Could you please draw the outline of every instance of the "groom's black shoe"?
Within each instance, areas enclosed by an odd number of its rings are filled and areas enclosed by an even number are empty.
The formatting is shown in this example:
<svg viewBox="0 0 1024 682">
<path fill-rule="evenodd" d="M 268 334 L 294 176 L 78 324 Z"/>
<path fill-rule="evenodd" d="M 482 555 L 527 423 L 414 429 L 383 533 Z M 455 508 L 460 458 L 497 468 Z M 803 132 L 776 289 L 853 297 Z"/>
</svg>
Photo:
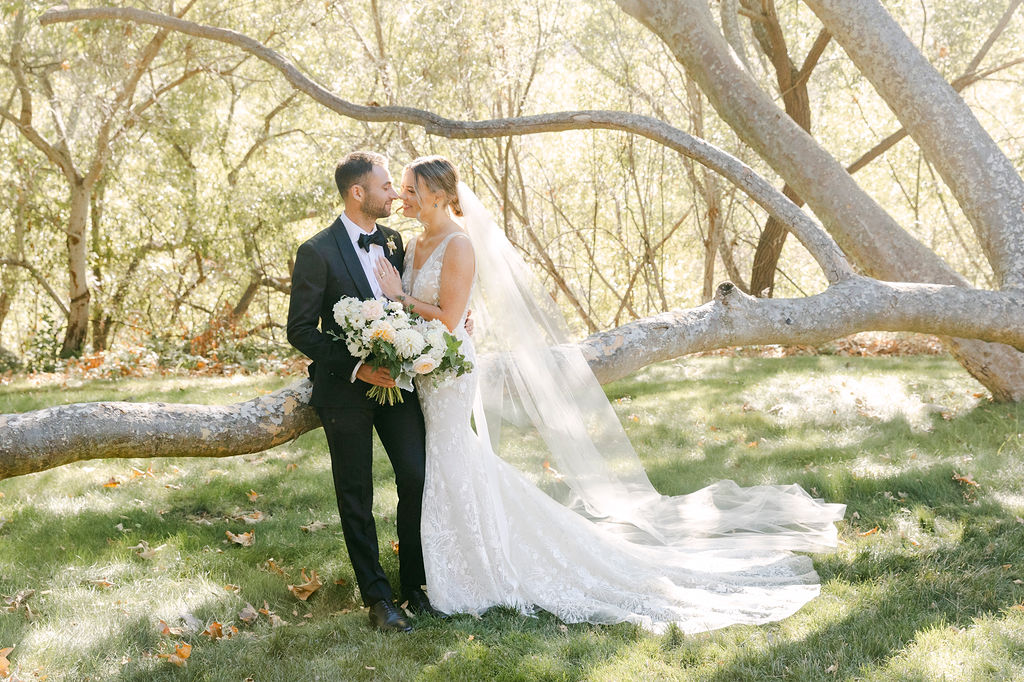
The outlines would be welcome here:
<svg viewBox="0 0 1024 682">
<path fill-rule="evenodd" d="M 440 618 L 444 618 L 446 615 L 439 611 L 432 606 L 427 596 L 423 590 L 418 589 L 410 592 L 407 596 L 407 607 L 408 611 L 417 616 L 425 615 Z"/>
<path fill-rule="evenodd" d="M 371 625 L 381 630 L 390 631 L 410 632 L 412 628 L 406 620 L 397 609 L 391 600 L 381 600 L 369 606 L 369 618 Z"/>
</svg>

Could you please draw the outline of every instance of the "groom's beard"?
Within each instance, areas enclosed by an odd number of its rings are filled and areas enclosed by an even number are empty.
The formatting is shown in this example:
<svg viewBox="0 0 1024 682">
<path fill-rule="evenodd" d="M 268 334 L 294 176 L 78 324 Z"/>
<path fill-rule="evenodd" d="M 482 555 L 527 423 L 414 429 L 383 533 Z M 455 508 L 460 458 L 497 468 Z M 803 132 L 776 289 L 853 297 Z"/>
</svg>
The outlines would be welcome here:
<svg viewBox="0 0 1024 682">
<path fill-rule="evenodd" d="M 372 198 L 368 197 L 361 208 L 364 215 L 374 220 L 377 220 L 389 217 L 391 214 L 391 201 L 387 200 L 381 200 L 375 203 Z"/>
</svg>

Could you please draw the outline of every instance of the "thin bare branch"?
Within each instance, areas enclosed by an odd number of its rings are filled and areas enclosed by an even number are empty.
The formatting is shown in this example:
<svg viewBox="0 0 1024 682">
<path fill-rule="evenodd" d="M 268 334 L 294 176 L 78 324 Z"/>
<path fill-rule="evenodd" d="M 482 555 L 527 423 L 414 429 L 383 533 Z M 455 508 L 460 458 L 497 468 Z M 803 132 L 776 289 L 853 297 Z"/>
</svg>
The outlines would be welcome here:
<svg viewBox="0 0 1024 682">
<path fill-rule="evenodd" d="M 29 272 L 33 277 L 44 289 L 61 310 L 65 317 L 69 314 L 68 307 L 52 287 L 47 278 L 39 270 L 29 263 L 21 259 L 5 258 L 0 258 L 0 265 L 4 265 L 23 268 Z"/>
<path fill-rule="evenodd" d="M 694 159 L 728 178 L 770 214 L 775 216 L 788 227 L 817 261 L 829 282 L 836 282 L 853 275 L 853 270 L 832 238 L 815 222 L 743 162 L 708 143 L 654 118 L 618 111 L 573 111 L 481 121 L 460 121 L 444 118 L 432 112 L 401 106 L 372 107 L 351 103 L 328 91 L 307 77 L 282 55 L 250 37 L 230 30 L 207 26 L 144 10 L 106 7 L 85 9 L 57 9 L 47 11 L 40 20 L 44 24 L 99 19 L 120 20 L 153 25 L 236 46 L 276 68 L 292 86 L 331 110 L 344 116 L 370 122 L 402 122 L 420 126 L 428 133 L 455 139 L 499 137 L 583 129 L 619 130 L 644 136 Z"/>
</svg>

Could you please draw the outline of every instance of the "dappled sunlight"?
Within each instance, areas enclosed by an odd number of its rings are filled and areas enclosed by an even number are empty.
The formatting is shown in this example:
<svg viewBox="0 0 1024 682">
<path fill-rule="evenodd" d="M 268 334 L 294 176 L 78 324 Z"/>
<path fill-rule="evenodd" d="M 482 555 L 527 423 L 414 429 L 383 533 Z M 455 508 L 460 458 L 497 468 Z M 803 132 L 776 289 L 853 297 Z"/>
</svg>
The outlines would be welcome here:
<svg viewBox="0 0 1024 682">
<path fill-rule="evenodd" d="M 913 390 L 905 379 L 891 375 L 863 377 L 845 373 L 821 374 L 804 372 L 779 374 L 744 388 L 743 396 L 751 407 L 773 416 L 780 425 L 789 426 L 811 423 L 821 426 L 845 426 L 861 423 L 904 419 L 915 432 L 925 432 L 932 429 L 932 415 L 941 414 L 949 418 L 976 405 L 980 399 L 972 395 L 959 395 L 933 388 L 925 395 Z M 941 396 L 942 403 L 931 402 Z"/>
<path fill-rule="evenodd" d="M 163 620 L 172 627 L 180 627 L 184 638 L 194 637 L 207 627 L 210 613 L 243 607 L 240 599 L 208 579 L 193 576 L 187 580 L 151 579 L 140 577 L 136 566 L 114 562 L 81 569 L 70 567 L 45 588 L 45 593 L 34 600 L 46 616 L 28 626 L 19 644 L 22 660 L 31 665 L 35 662 L 49 668 L 56 663 L 74 668 L 85 654 L 91 658 L 89 672 L 104 679 L 117 673 L 124 657 L 138 657 L 140 652 L 128 643 L 151 642 L 156 651 L 160 638 L 159 620 Z M 105 580 L 114 584 L 109 587 L 97 585 Z"/>
<path fill-rule="evenodd" d="M 1024 679 L 1024 661 L 1010 653 L 1015 649 L 1019 651 L 1024 642 L 1024 611 L 1011 611 L 1007 613 L 990 614 L 976 618 L 970 625 L 963 627 L 941 624 L 919 630 L 906 648 L 871 672 L 867 679 L 921 678 L 955 681 Z"/>
</svg>

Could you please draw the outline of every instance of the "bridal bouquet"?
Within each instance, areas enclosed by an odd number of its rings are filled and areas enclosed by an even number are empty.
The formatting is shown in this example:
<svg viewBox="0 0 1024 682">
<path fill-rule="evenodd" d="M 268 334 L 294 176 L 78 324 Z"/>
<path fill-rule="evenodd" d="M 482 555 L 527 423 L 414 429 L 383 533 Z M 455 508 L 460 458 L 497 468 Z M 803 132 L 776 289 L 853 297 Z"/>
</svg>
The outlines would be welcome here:
<svg viewBox="0 0 1024 682">
<path fill-rule="evenodd" d="M 386 368 L 398 386 L 389 388 L 374 386 L 369 389 L 367 396 L 387 405 L 403 402 L 401 390 L 413 391 L 412 379 L 419 375 L 431 375 L 441 382 L 472 371 L 472 365 L 460 351 L 461 341 L 455 338 L 439 320 L 426 320 L 411 311 L 407 311 L 401 303 L 382 299 L 363 300 L 344 296 L 333 307 L 334 319 L 342 330 L 342 335 L 331 333 L 335 340 L 344 342 L 352 355 L 372 366 Z"/>
</svg>

